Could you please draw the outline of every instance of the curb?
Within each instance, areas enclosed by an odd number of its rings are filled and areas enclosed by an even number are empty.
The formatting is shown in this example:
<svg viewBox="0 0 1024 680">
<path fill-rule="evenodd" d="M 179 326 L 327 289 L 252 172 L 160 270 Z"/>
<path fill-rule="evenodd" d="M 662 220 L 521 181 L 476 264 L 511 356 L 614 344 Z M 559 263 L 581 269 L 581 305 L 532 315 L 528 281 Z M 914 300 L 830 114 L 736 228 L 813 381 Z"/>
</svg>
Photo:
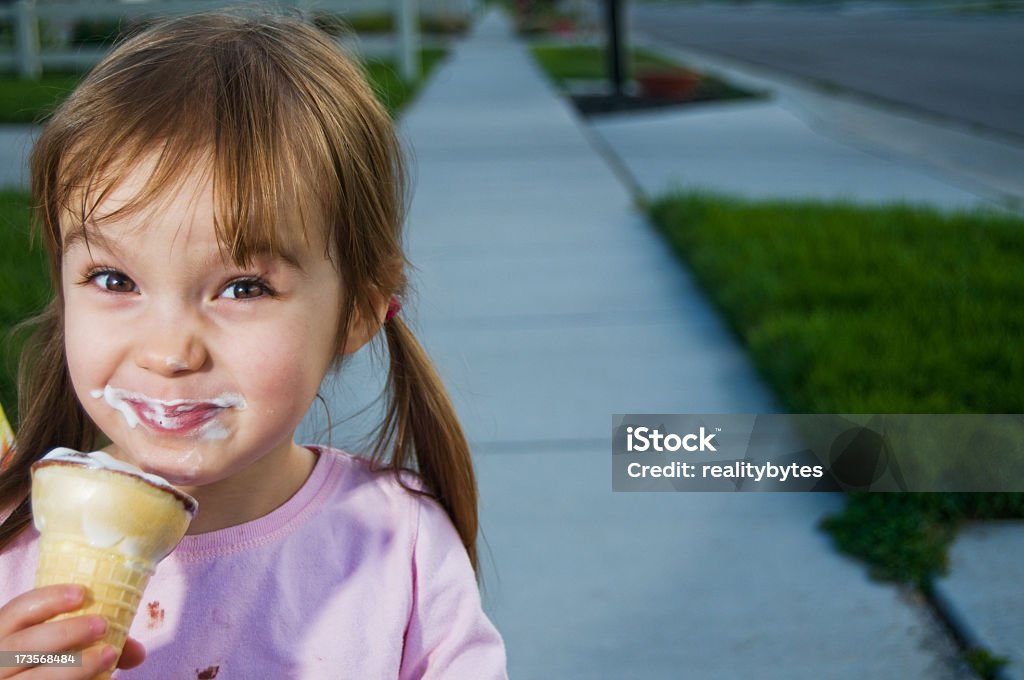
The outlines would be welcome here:
<svg viewBox="0 0 1024 680">
<path fill-rule="evenodd" d="M 963 653 L 978 649 L 990 650 L 966 618 L 957 608 L 939 581 L 934 581 L 929 592 L 921 592 L 927 601 L 949 632 Z M 1011 676 L 1008 666 L 1003 666 L 991 676 L 995 680 L 1022 680 L 1015 674 Z"/>
<path fill-rule="evenodd" d="M 997 132 L 977 130 L 964 122 L 887 100 L 882 100 L 841 86 L 825 87 L 819 82 L 775 71 L 761 65 L 700 51 L 667 45 L 639 31 L 631 33 L 632 45 L 649 49 L 755 91 L 766 92 L 818 132 L 873 155 L 885 157 L 915 168 L 933 178 L 952 183 L 991 202 L 996 207 L 1019 215 L 1024 209 L 1024 173 L 1008 175 L 999 168 L 1024 168 L 1024 144 L 1017 138 Z"/>
</svg>

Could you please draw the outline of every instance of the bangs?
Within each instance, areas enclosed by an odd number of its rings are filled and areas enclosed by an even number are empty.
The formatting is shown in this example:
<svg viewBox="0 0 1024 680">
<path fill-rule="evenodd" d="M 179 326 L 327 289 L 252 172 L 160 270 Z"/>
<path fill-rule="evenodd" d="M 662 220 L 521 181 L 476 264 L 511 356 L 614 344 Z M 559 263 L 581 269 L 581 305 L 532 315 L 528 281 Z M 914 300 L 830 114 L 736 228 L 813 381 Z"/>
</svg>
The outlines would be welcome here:
<svg viewBox="0 0 1024 680">
<path fill-rule="evenodd" d="M 54 251 L 59 257 L 70 243 L 69 235 L 76 234 L 88 243 L 91 232 L 128 218 L 135 218 L 143 229 L 149 215 L 163 211 L 179 192 L 191 201 L 212 182 L 214 228 L 223 258 L 248 267 L 256 256 L 271 255 L 293 263 L 299 250 L 322 242 L 328 259 L 332 251 L 329 235 L 323 225 L 325 208 L 322 201 L 315 200 L 315 187 L 303 180 L 309 175 L 308 170 L 298 168 L 295 154 L 283 154 L 281 158 L 267 156 L 267 166 L 249 174 L 240 171 L 235 147 L 228 144 L 219 149 L 194 143 L 196 138 L 178 136 L 165 139 L 155 146 L 148 140 L 131 140 L 130 149 L 105 157 L 89 152 L 73 152 L 65 157 L 66 166 L 61 172 L 63 180 L 54 199 L 59 207 L 59 226 L 53 231 Z M 129 174 L 146 177 L 144 181 L 129 197 L 119 191 L 115 207 L 106 202 Z"/>
<path fill-rule="evenodd" d="M 330 156 L 321 126 L 312 121 L 290 79 L 258 41 L 239 34 L 214 44 L 207 32 L 198 32 L 194 39 L 162 40 L 159 35 L 143 34 L 125 44 L 127 58 L 102 61 L 64 105 L 74 122 L 47 139 L 61 153 L 53 155 L 49 175 L 36 184 L 39 202 L 51 214 L 42 220 L 51 251 L 59 256 L 64 251 L 60 225 L 77 230 L 153 210 L 174 195 L 174 190 L 198 173 L 213 183 L 214 227 L 225 256 L 240 265 L 248 265 L 256 255 L 290 256 L 303 240 L 306 245 L 323 241 L 328 258 L 333 251 L 333 237 L 323 224 L 329 207 L 338 200 L 328 189 L 330 168 L 315 161 Z M 146 181 L 130 200 L 111 211 L 96 211 L 129 170 L 145 166 Z M 37 147 L 36 154 L 45 155 L 46 148 Z"/>
<path fill-rule="evenodd" d="M 213 195 L 214 228 L 225 257 L 241 266 L 250 266 L 255 256 L 267 254 L 287 259 L 301 247 L 321 248 L 340 273 L 349 304 L 360 304 L 368 317 L 375 291 L 401 292 L 406 284 L 404 255 L 401 246 L 406 184 L 401 146 L 389 115 L 366 83 L 365 74 L 327 35 L 295 18 L 241 10 L 192 15 L 160 21 L 114 48 L 58 108 L 37 141 L 31 160 L 34 218 L 46 242 L 54 282 L 62 281 L 63 230 L 97 230 L 106 222 L 155 209 L 195 175 L 207 172 Z M 146 179 L 128 200 L 109 213 L 103 205 L 130 169 L 145 168 Z"/>
</svg>

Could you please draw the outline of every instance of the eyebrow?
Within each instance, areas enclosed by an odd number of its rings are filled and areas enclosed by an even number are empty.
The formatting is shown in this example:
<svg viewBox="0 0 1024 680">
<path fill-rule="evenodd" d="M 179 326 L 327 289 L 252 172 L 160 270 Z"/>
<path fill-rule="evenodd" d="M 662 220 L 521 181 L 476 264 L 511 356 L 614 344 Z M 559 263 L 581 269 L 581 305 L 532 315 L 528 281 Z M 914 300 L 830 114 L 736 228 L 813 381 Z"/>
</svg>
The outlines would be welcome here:
<svg viewBox="0 0 1024 680">
<path fill-rule="evenodd" d="M 114 240 L 110 239 L 101 232 L 95 229 L 91 230 L 87 229 L 87 224 L 82 224 L 71 229 L 63 240 L 62 254 L 66 254 L 70 250 L 77 245 L 84 244 L 90 251 L 93 244 L 113 255 L 121 255 L 121 249 Z M 287 251 L 281 250 L 277 253 L 272 253 L 269 249 L 263 248 L 253 253 L 253 260 L 263 257 L 281 261 L 287 267 L 301 273 L 305 271 L 296 257 Z"/>
<path fill-rule="evenodd" d="M 115 254 L 119 249 L 117 245 L 100 232 L 95 231 L 91 234 L 88 233 L 85 224 L 81 224 L 71 229 L 63 239 L 62 248 L 64 254 L 75 246 L 81 244 L 85 244 L 87 248 L 91 247 L 91 244 L 94 240 L 101 248 Z"/>
</svg>

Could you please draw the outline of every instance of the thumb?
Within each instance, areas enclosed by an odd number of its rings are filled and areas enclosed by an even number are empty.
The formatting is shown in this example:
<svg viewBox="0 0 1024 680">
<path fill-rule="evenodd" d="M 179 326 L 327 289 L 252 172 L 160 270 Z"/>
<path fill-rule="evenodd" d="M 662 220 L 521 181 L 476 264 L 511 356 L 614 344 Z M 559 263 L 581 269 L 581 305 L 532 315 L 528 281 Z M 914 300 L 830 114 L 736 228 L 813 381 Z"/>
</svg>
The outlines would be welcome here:
<svg viewBox="0 0 1024 680">
<path fill-rule="evenodd" d="M 146 654 L 145 649 L 141 643 L 137 640 L 129 637 L 126 642 L 119 660 L 117 666 L 122 669 L 128 669 L 133 668 L 139 665 L 144 661 Z"/>
</svg>

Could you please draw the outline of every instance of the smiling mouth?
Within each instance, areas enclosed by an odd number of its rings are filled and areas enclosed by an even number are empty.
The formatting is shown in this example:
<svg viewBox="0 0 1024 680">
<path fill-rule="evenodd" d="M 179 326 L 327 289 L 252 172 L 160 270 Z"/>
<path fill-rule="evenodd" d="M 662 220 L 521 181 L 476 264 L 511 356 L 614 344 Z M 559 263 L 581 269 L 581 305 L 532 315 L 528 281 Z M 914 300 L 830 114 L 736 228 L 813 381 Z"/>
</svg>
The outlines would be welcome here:
<svg viewBox="0 0 1024 680">
<path fill-rule="evenodd" d="M 131 429 L 140 423 L 153 433 L 177 436 L 201 436 L 205 438 L 223 439 L 229 432 L 217 422 L 218 417 L 229 408 L 245 409 L 245 402 L 240 395 L 227 393 L 212 399 L 200 400 L 183 399 L 167 400 L 154 399 L 143 394 L 112 387 L 108 385 L 102 390 L 96 390 L 91 394 L 96 398 L 103 398 L 108 405 L 121 413 Z"/>
</svg>

